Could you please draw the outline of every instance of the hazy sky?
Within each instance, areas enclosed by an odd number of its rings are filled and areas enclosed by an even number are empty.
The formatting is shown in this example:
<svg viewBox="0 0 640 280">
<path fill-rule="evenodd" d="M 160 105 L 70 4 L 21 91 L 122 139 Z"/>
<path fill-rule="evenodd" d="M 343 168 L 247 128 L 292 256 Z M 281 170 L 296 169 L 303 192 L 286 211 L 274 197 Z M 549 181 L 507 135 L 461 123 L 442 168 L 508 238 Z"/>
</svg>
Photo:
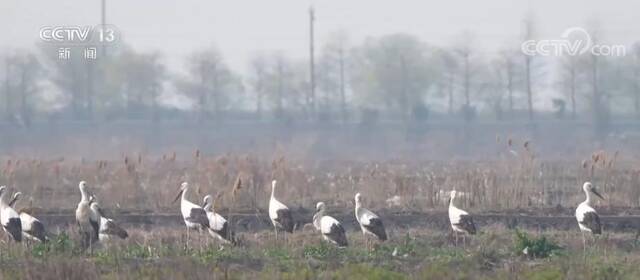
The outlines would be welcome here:
<svg viewBox="0 0 640 280">
<path fill-rule="evenodd" d="M 353 44 L 368 36 L 376 36 L 397 32 L 411 33 L 432 44 L 449 45 L 465 30 L 475 33 L 478 50 L 490 52 L 518 39 L 523 16 L 530 10 L 535 15 L 539 37 L 557 38 L 564 29 L 573 26 L 586 26 L 590 19 L 598 19 L 608 42 L 619 44 L 628 44 L 640 38 L 640 0 L 605 1 L 595 0 L 571 0 L 567 1 L 541 0 L 534 1 L 502 0 L 466 1 L 458 0 L 436 1 L 414 0 L 384 1 L 360 0 L 326 0 L 322 1 L 294 0 L 251 1 L 245 0 L 209 1 L 107 0 L 107 22 L 115 25 L 123 32 L 125 41 L 139 51 L 161 51 L 170 64 L 179 63 L 190 51 L 212 44 L 218 46 L 232 67 L 242 71 L 253 53 L 258 49 L 283 50 L 295 57 L 305 57 L 308 52 L 308 7 L 313 1 L 316 11 L 317 41 L 320 45 L 331 31 L 343 29 L 349 33 Z M 3 28 L 0 48 L 31 46 L 37 41 L 39 28 L 46 25 L 94 25 L 99 23 L 100 1 L 74 0 L 59 1 L 41 0 L 1 0 L 0 5 L 0 24 Z"/>
</svg>

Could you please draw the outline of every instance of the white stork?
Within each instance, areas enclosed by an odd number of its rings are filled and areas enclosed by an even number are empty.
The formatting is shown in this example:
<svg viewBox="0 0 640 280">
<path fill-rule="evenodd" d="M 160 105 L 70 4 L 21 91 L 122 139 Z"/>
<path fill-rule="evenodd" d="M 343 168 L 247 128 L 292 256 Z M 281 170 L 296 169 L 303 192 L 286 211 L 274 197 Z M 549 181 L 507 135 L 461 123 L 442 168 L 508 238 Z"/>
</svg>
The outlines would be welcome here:
<svg viewBox="0 0 640 280">
<path fill-rule="evenodd" d="M 586 252 L 586 246 L 585 231 L 596 235 L 602 234 L 601 225 L 599 217 L 595 209 L 591 207 L 592 198 L 591 194 L 594 194 L 600 198 L 604 200 L 604 199 L 597 191 L 593 185 L 589 182 L 585 182 L 583 186 L 583 190 L 586 196 L 586 200 L 578 205 L 575 213 L 578 224 L 582 234 L 583 243 L 583 247 Z"/>
<path fill-rule="evenodd" d="M 450 193 L 450 197 L 448 213 L 451 226 L 454 232 L 455 236 L 455 242 L 457 247 L 458 241 L 458 233 L 468 234 L 473 235 L 476 233 L 476 228 L 472 218 L 467 212 L 455 206 L 455 200 L 457 192 L 453 189 Z M 466 245 L 466 239 L 463 235 L 463 241 Z"/>
<path fill-rule="evenodd" d="M 387 235 L 382 221 L 378 215 L 367 209 L 362 207 L 361 194 L 357 193 L 355 196 L 355 215 L 358 222 L 361 228 L 364 237 L 367 242 L 367 246 L 369 247 L 369 239 L 367 238 L 367 234 L 372 235 L 376 237 L 381 241 L 387 240 Z"/>
<path fill-rule="evenodd" d="M 82 244 L 83 248 L 89 247 L 91 252 L 93 251 L 92 243 L 99 241 L 99 220 L 96 216 L 96 213 L 93 212 L 90 207 L 90 196 L 87 190 L 87 185 L 85 181 L 81 181 L 79 184 L 79 188 L 81 193 L 81 199 L 77 206 L 75 214 L 76 216 L 76 221 L 79 228 L 79 231 L 82 236 Z"/>
<path fill-rule="evenodd" d="M 17 242 L 21 242 L 22 238 L 22 231 L 21 220 L 19 215 L 9 204 L 7 193 L 6 186 L 0 186 L 0 222 L 4 230 L 13 241 Z"/>
<path fill-rule="evenodd" d="M 188 248 L 189 236 L 189 231 L 194 230 L 209 229 L 209 221 L 207 215 L 205 211 L 202 207 L 191 202 L 186 199 L 187 194 L 189 187 L 188 182 L 183 182 L 180 187 L 178 194 L 174 200 L 174 204 L 178 199 L 181 199 L 180 206 L 181 213 L 183 217 L 185 224 L 187 228 L 187 246 Z"/>
<path fill-rule="evenodd" d="M 32 240 L 43 242 L 47 242 L 47 234 L 43 223 L 39 220 L 31 215 L 28 210 L 20 210 L 19 216 L 21 221 L 21 226 L 22 234 L 26 237 Z M 12 201 L 8 204 L 12 207 L 17 201 L 23 193 L 19 192 L 14 193 Z"/>
<path fill-rule="evenodd" d="M 102 242 L 107 242 L 111 240 L 115 236 L 121 239 L 125 239 L 128 237 L 128 233 L 118 225 L 111 219 L 106 217 L 99 204 L 96 197 L 92 195 L 91 200 L 91 209 L 94 214 L 95 218 L 99 221 L 99 240 Z"/>
<path fill-rule="evenodd" d="M 321 233 L 324 239 L 331 242 L 335 244 L 339 247 L 348 247 L 348 242 L 345 231 L 339 221 L 334 218 L 330 216 L 325 215 L 325 204 L 322 202 L 318 202 L 316 208 L 316 213 L 313 217 L 313 224 Z"/>
<path fill-rule="evenodd" d="M 203 200 L 203 208 L 206 212 L 207 217 L 209 222 L 209 233 L 215 238 L 217 238 L 223 242 L 235 245 L 235 239 L 234 232 L 230 231 L 228 223 L 226 219 L 221 215 L 215 212 L 214 204 L 213 203 L 213 199 L 211 195 L 206 195 Z"/>
<path fill-rule="evenodd" d="M 269 216 L 274 226 L 275 236 L 277 241 L 278 229 L 279 227 L 285 231 L 285 240 L 286 238 L 286 233 L 292 233 L 293 231 L 294 223 L 291 212 L 288 207 L 279 201 L 275 197 L 275 190 L 277 181 L 273 179 L 272 184 L 272 188 L 271 195 L 269 203 Z"/>
</svg>

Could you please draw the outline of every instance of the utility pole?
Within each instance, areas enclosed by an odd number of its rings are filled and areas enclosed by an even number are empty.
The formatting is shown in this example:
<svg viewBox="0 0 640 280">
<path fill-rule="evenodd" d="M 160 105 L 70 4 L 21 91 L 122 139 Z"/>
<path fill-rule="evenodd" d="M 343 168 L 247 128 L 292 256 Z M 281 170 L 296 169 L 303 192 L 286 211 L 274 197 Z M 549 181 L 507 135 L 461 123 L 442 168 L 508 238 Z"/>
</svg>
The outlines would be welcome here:
<svg viewBox="0 0 640 280">
<path fill-rule="evenodd" d="M 315 118 L 316 109 L 315 106 L 315 76 L 314 53 L 314 23 L 315 19 L 314 10 L 313 6 L 310 6 L 309 10 L 310 32 L 310 96 L 311 118 Z"/>
<path fill-rule="evenodd" d="M 12 59 L 11 59 L 8 54 L 5 61 L 6 65 L 5 77 L 5 81 L 6 109 L 6 119 L 7 121 L 11 121 L 13 116 L 12 111 L 12 95 L 11 90 L 12 88 L 10 83 L 11 81 L 11 69 Z"/>
<path fill-rule="evenodd" d="M 101 26 L 103 31 L 106 25 L 106 0 L 101 0 Z M 106 57 L 107 52 L 106 49 L 106 45 L 103 41 L 102 43 L 102 53 L 103 57 Z"/>
</svg>

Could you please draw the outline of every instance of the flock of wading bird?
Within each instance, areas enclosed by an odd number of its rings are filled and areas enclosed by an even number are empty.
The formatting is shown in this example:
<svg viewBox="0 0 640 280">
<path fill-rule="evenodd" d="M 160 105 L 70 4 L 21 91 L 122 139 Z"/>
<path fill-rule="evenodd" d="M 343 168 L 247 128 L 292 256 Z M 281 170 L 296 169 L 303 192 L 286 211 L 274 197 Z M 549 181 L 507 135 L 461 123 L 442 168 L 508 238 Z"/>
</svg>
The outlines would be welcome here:
<svg viewBox="0 0 640 280">
<path fill-rule="evenodd" d="M 100 207 L 96 195 L 90 195 L 85 181 L 80 181 L 79 186 L 81 199 L 77 206 L 75 214 L 83 248 L 89 248 L 92 252 L 95 242 L 106 242 L 113 238 L 125 239 L 129 236 L 126 231 L 119 226 L 111 219 L 106 217 Z M 187 200 L 189 186 L 188 182 L 183 182 L 174 201 L 181 200 L 180 210 L 187 228 L 186 247 L 189 242 L 189 234 L 190 230 L 208 231 L 212 237 L 221 240 L 221 250 L 224 244 L 236 245 L 235 235 L 225 218 L 214 211 L 212 195 L 206 195 L 203 199 L 203 204 L 199 205 Z M 23 237 L 40 242 L 47 242 L 48 235 L 43 223 L 27 211 L 23 210 L 18 213 L 13 207 L 22 194 L 18 191 L 12 196 L 8 195 L 6 186 L 0 186 L 0 220 L 3 228 L 10 240 L 21 243 Z M 587 199 L 578 205 L 575 213 L 579 228 L 582 234 L 583 245 L 586 250 L 585 233 L 601 234 L 601 226 L 599 216 L 591 205 L 592 201 L 592 194 L 604 199 L 590 182 L 584 182 L 583 189 Z M 313 225 L 320 233 L 323 239 L 340 247 L 348 247 L 348 241 L 345 229 L 338 220 L 325 214 L 326 207 L 323 201 L 316 204 L 316 212 L 313 218 Z M 355 216 L 366 241 L 367 248 L 371 246 L 370 236 L 382 242 L 388 239 L 382 219 L 373 212 L 363 207 L 361 193 L 356 193 L 355 198 Z M 273 179 L 269 207 L 269 217 L 274 227 L 275 239 L 278 240 L 278 230 L 283 231 L 285 241 L 287 233 L 293 233 L 294 227 L 294 220 L 290 209 L 283 203 L 276 198 L 275 193 L 277 181 Z M 450 194 L 448 213 L 451 227 L 454 232 L 456 247 L 458 243 L 458 234 L 468 234 L 472 235 L 476 233 L 476 227 L 470 214 L 456 206 L 456 191 L 452 190 Z"/>
</svg>

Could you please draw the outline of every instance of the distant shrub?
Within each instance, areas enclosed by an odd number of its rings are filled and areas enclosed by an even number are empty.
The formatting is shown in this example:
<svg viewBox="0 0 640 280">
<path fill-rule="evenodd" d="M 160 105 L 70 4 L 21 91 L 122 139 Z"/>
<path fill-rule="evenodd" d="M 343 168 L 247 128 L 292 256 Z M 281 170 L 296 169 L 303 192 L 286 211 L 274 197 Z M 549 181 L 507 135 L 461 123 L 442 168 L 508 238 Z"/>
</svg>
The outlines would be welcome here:
<svg viewBox="0 0 640 280">
<path fill-rule="evenodd" d="M 558 253 L 563 249 L 557 243 L 551 240 L 544 236 L 538 238 L 530 237 L 527 233 L 517 230 L 515 232 L 515 244 L 514 248 L 516 253 L 524 255 L 531 258 L 546 258 L 553 255 Z"/>
<path fill-rule="evenodd" d="M 427 106 L 422 103 L 417 103 L 419 104 L 414 105 L 412 109 L 412 115 L 414 120 L 417 121 L 426 121 L 429 119 L 429 115 L 430 111 L 428 106 Z"/>
<path fill-rule="evenodd" d="M 462 116 L 465 121 L 471 121 L 475 119 L 476 119 L 477 113 L 476 107 L 474 106 L 467 105 L 463 105 L 460 110 Z"/>
<path fill-rule="evenodd" d="M 380 117 L 379 115 L 379 111 L 375 109 L 371 108 L 363 108 L 361 111 L 361 121 L 360 119 L 361 124 L 366 125 L 372 125 L 378 122 Z"/>
</svg>

